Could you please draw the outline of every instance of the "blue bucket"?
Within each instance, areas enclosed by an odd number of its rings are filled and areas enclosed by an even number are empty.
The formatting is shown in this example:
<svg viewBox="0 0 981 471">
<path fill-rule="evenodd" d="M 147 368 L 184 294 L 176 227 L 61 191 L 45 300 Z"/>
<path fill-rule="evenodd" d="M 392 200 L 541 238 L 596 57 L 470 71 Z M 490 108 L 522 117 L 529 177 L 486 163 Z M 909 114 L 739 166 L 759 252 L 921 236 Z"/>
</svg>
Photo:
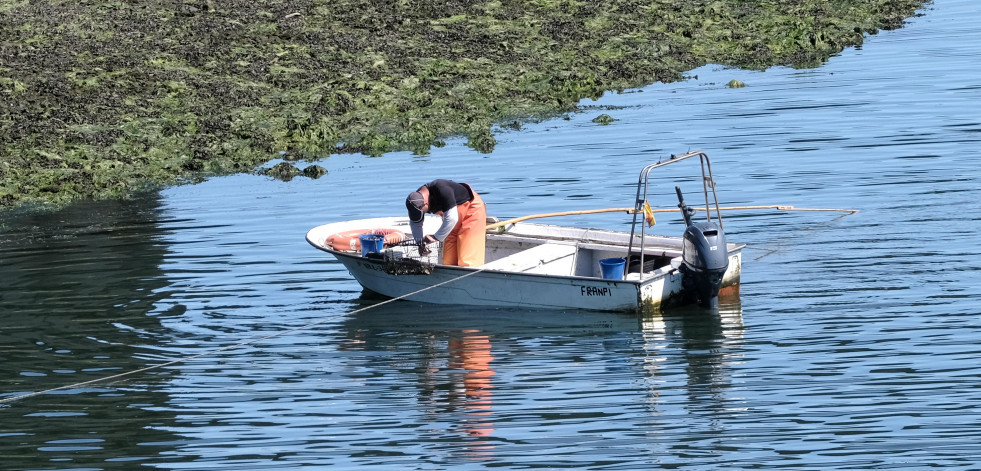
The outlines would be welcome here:
<svg viewBox="0 0 981 471">
<path fill-rule="evenodd" d="M 603 278 L 606 279 L 621 280 L 623 277 L 626 259 L 622 258 L 606 258 L 599 261 Z"/>
<path fill-rule="evenodd" d="M 361 245 L 361 251 L 363 257 L 370 253 L 379 253 L 383 250 L 385 236 L 381 234 L 364 234 L 358 237 Z"/>
</svg>

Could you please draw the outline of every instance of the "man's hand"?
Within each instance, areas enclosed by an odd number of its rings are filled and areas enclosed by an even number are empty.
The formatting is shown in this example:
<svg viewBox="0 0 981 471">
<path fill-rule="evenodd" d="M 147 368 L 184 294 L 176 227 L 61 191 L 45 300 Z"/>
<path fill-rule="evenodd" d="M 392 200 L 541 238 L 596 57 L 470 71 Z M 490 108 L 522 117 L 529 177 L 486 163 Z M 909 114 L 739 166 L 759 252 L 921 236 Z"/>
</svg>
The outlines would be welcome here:
<svg viewBox="0 0 981 471">
<path fill-rule="evenodd" d="M 419 251 L 420 255 L 426 256 L 432 252 L 428 248 L 428 244 L 433 243 L 438 241 L 434 236 L 430 235 L 426 235 L 418 244 Z"/>
</svg>

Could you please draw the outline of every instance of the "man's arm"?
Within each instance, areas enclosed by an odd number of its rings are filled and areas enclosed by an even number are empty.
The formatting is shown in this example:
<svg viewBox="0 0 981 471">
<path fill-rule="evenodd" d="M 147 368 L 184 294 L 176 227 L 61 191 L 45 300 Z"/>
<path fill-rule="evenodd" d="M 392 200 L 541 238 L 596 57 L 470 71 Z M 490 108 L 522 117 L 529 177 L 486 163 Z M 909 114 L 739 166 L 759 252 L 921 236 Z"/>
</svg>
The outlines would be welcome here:
<svg viewBox="0 0 981 471">
<path fill-rule="evenodd" d="M 444 210 L 442 224 L 435 234 L 432 236 L 439 241 L 443 241 L 450 233 L 457 224 L 459 218 L 457 206 L 453 206 L 445 211 Z"/>
</svg>

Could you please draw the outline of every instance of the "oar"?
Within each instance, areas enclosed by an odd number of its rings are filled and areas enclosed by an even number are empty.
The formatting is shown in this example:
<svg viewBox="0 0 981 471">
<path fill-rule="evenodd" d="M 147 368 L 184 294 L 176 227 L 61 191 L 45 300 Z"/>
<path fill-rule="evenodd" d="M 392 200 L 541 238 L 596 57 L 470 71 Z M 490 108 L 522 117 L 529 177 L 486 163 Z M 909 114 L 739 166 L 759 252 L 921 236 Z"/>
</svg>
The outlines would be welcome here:
<svg viewBox="0 0 981 471">
<path fill-rule="evenodd" d="M 608 208 L 604 209 L 584 210 L 547 213 L 529 215 L 492 223 L 486 226 L 485 230 L 491 230 L 511 224 L 531 219 L 563 216 L 589 214 L 611 212 L 618 212 L 622 211 L 631 214 L 635 213 L 635 208 Z M 761 205 L 759 206 L 741 206 L 719 207 L 718 210 L 742 210 L 765 209 L 776 209 L 786 211 L 821 211 L 844 212 L 851 214 L 859 213 L 859 210 L 855 209 L 823 208 L 799 208 L 789 205 Z M 659 213 L 679 211 L 679 208 L 669 208 L 665 209 L 651 209 L 655 213 Z M 691 208 L 699 211 L 706 211 L 705 207 L 699 208 Z"/>
<path fill-rule="evenodd" d="M 634 208 L 608 208 L 604 209 L 584 210 L 548 213 L 528 215 L 494 223 L 486 226 L 486 230 L 489 230 L 530 219 L 561 216 L 574 215 L 589 214 L 609 212 L 616 212 L 623 211 L 633 215 L 634 211 Z"/>
</svg>

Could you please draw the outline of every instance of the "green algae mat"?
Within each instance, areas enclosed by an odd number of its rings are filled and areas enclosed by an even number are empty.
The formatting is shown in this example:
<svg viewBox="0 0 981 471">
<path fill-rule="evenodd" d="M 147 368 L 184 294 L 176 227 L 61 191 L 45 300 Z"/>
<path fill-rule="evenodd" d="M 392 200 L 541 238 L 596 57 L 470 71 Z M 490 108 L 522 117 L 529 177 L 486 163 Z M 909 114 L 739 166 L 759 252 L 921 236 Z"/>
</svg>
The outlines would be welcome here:
<svg viewBox="0 0 981 471">
<path fill-rule="evenodd" d="M 917 0 L 609 0 L 605 1 L 211 0 L 0 0 L 0 207 L 31 201 L 62 203 L 73 199 L 119 197 L 144 189 L 206 176 L 250 171 L 282 153 L 290 158 L 311 159 L 348 151 L 376 155 L 403 149 L 423 154 L 452 136 L 466 136 L 467 145 L 482 153 L 494 150 L 493 126 L 551 117 L 574 111 L 579 101 L 608 91 L 679 80 L 684 72 L 711 62 L 759 70 L 776 64 L 810 68 L 882 29 L 898 28 L 925 3 Z M 288 164 L 276 171 L 292 174 Z"/>
</svg>

